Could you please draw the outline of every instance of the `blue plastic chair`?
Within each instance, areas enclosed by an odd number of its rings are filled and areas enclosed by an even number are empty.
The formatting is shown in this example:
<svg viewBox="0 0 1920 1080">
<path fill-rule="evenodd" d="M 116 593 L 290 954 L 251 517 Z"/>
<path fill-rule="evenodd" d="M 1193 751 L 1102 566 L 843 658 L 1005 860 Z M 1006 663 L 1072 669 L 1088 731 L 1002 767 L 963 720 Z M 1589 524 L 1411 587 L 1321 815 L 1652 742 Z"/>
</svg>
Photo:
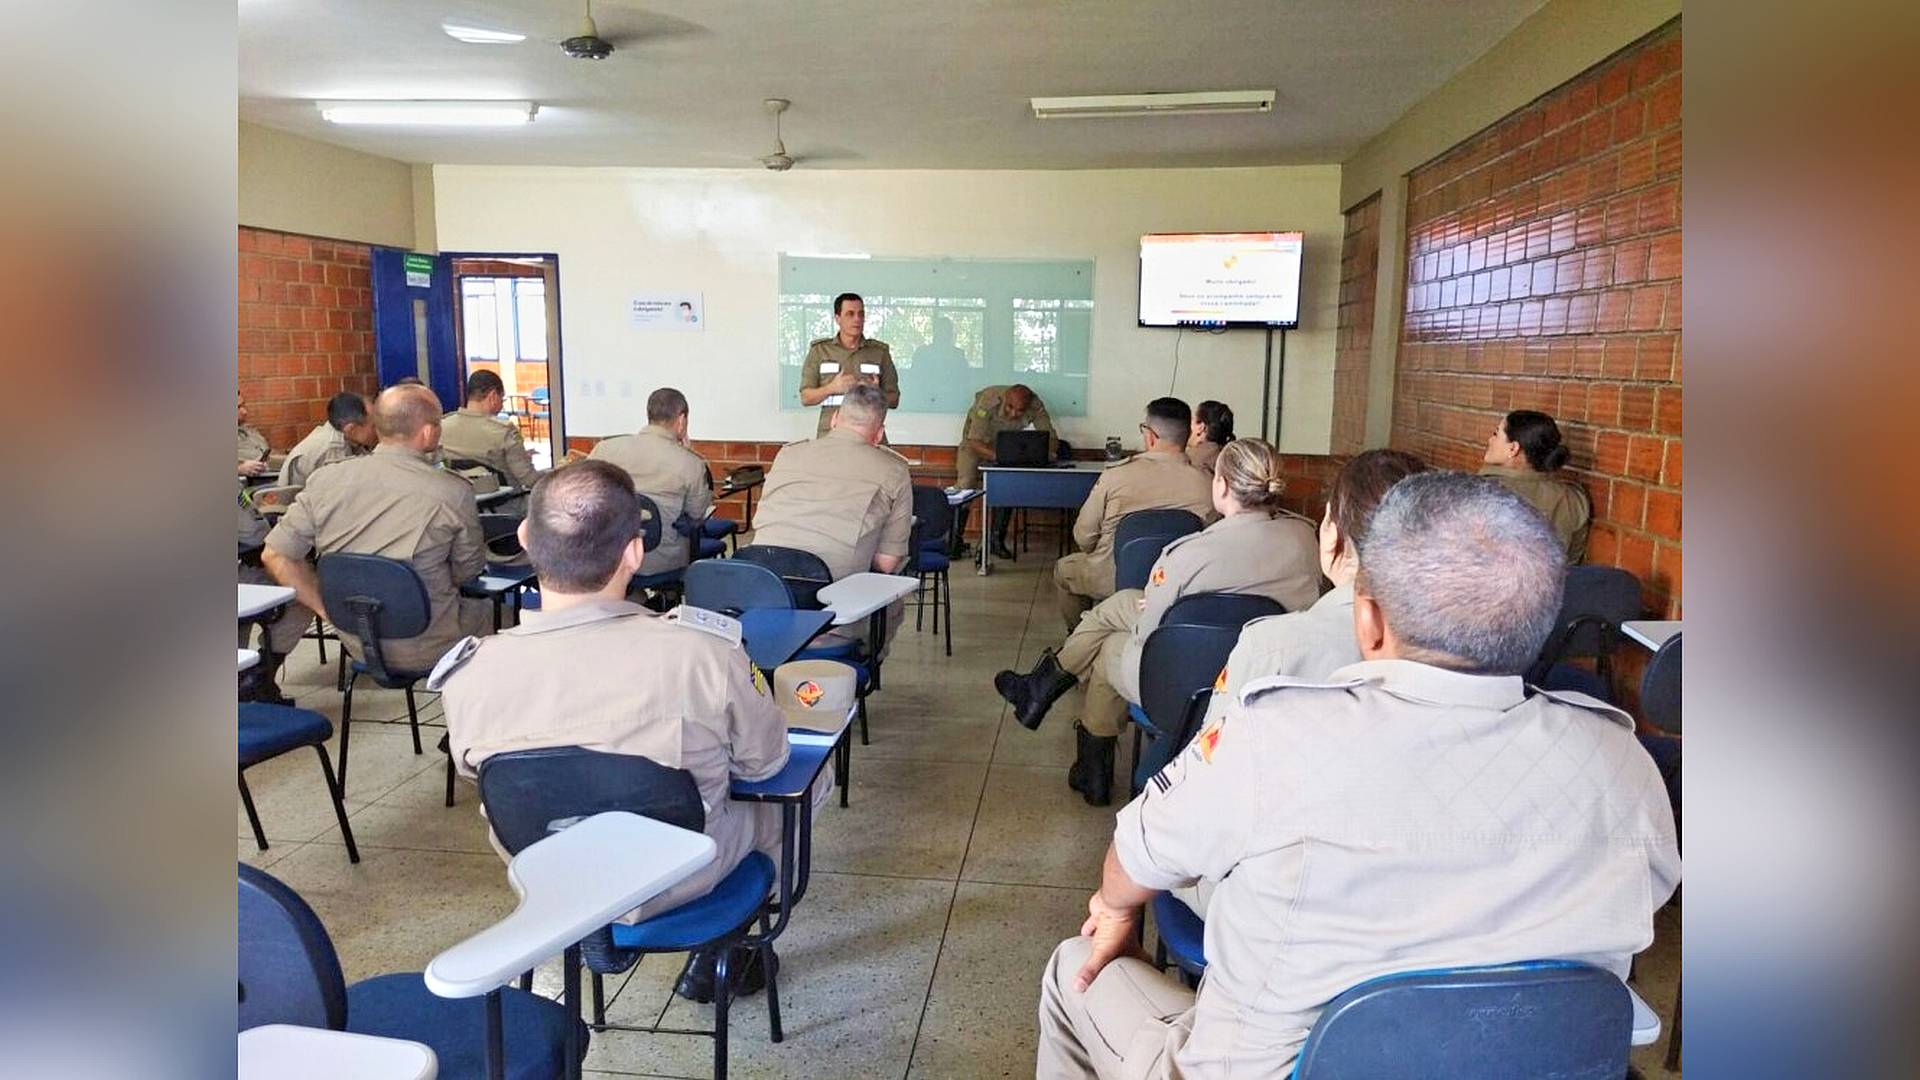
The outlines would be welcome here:
<svg viewBox="0 0 1920 1080">
<path fill-rule="evenodd" d="M 496 754 L 480 764 L 480 796 L 495 837 L 513 855 L 571 821 L 606 811 L 627 811 L 693 831 L 703 831 L 706 816 L 697 785 L 688 771 L 669 768 L 642 756 L 605 753 L 568 746 Z M 714 1076 L 727 1076 L 727 1035 L 732 982 L 727 966 L 727 954 L 736 946 L 757 949 L 766 971 L 771 1041 L 783 1041 L 771 940 L 769 896 L 778 878 L 772 859 L 752 851 L 706 895 L 636 924 L 613 923 L 567 951 L 568 963 L 583 959 L 591 974 L 593 1028 L 657 1033 L 660 1029 L 606 1024 L 603 976 L 627 971 L 646 954 L 716 950 L 715 1029 L 710 1033 L 715 1040 Z"/>
<path fill-rule="evenodd" d="M 683 594 L 685 568 L 651 574 L 635 574 L 629 585 L 629 594 L 639 590 L 648 590 L 664 594 L 667 606 L 671 605 L 672 599 Z M 659 547 L 663 536 L 662 516 L 657 503 L 648 496 L 635 492 L 642 514 L 642 540 L 645 550 L 652 551 Z"/>
<path fill-rule="evenodd" d="M 325 745 L 333 733 L 333 725 L 323 714 L 306 709 L 255 702 L 241 702 L 238 708 L 238 748 L 239 790 L 259 851 L 267 851 L 269 846 L 245 778 L 245 770 L 251 766 L 304 746 L 312 746 L 318 754 L 329 794 L 351 863 L 360 861 L 343 802 L 342 788 L 335 775 Z"/>
<path fill-rule="evenodd" d="M 317 562 L 322 599 L 331 620 L 360 639 L 363 657 L 351 663 L 343 688 L 339 779 L 342 792 L 347 780 L 353 689 L 363 673 L 384 689 L 404 689 L 415 754 L 423 753 L 413 686 L 430 675 L 430 670 L 398 670 L 385 661 L 384 642 L 418 636 L 430 626 L 430 606 L 425 585 L 411 565 L 395 559 L 365 554 L 334 553 L 321 556 Z"/>
<path fill-rule="evenodd" d="M 1567 961 L 1537 961 L 1489 967 L 1467 967 L 1389 975 L 1366 981 L 1339 995 L 1323 1009 L 1302 1047 L 1293 1074 L 1294 1080 L 1478 1080 L 1485 1077 L 1626 1077 L 1633 1022 L 1631 998 L 1625 984 L 1605 969 Z"/>
<path fill-rule="evenodd" d="M 1150 634 L 1142 650 L 1140 681 L 1142 704 L 1128 707 L 1135 729 L 1135 766 L 1131 790 L 1136 795 L 1192 738 L 1210 700 L 1211 690 L 1238 639 L 1241 626 L 1161 625 Z"/>
<path fill-rule="evenodd" d="M 1174 534 L 1136 534 L 1122 543 L 1115 543 L 1115 590 L 1144 589 L 1150 577 L 1151 571 L 1167 545 L 1177 538 Z"/>
<path fill-rule="evenodd" d="M 1225 592 L 1202 592 L 1185 596 L 1171 604 L 1161 619 L 1161 625 L 1194 625 L 1240 627 L 1255 619 L 1286 613 L 1286 608 L 1276 600 L 1257 594 Z"/>
<path fill-rule="evenodd" d="M 916 633 L 921 630 L 928 584 L 932 585 L 933 629 L 938 634 L 941 630 L 942 605 L 946 613 L 945 655 L 952 656 L 952 611 L 950 577 L 950 559 L 947 553 L 948 538 L 953 526 L 953 512 L 943 489 L 929 485 L 913 485 L 913 511 L 915 522 L 907 570 L 920 583 L 914 595 L 916 611 Z"/>
<path fill-rule="evenodd" d="M 1156 952 L 1156 965 L 1164 970 L 1170 960 L 1175 964 L 1182 980 L 1191 987 L 1197 984 L 1207 965 L 1204 949 L 1204 920 L 1187 905 L 1165 891 L 1154 895 L 1151 906 L 1157 939 Z"/>
<path fill-rule="evenodd" d="M 1157 535 L 1175 538 L 1199 531 L 1205 526 L 1201 519 L 1186 509 L 1164 508 L 1135 511 L 1124 515 L 1116 526 L 1113 550 L 1120 551 L 1128 541 L 1137 537 Z"/>
<path fill-rule="evenodd" d="M 238 865 L 238 1030 L 281 1023 L 417 1041 L 433 1049 L 442 1078 L 488 1076 L 491 1064 L 500 1064 L 499 1076 L 541 1080 L 563 1074 L 568 1026 L 573 1025 L 581 1046 L 586 1046 L 587 1030 L 557 1003 L 511 987 L 499 991 L 503 1054 L 490 1060 L 486 998 L 450 999 L 433 995 L 418 972 L 382 975 L 346 986 L 332 941 L 314 912 L 295 891 L 262 870 Z"/>
<path fill-rule="evenodd" d="M 1620 624 L 1643 617 L 1640 583 L 1632 573 L 1614 566 L 1578 565 L 1567 568 L 1562 604 L 1553 630 L 1527 675 L 1528 681 L 1544 686 L 1547 674 L 1554 666 L 1572 659 L 1592 659 L 1604 684 L 1612 687 L 1612 657 L 1618 643 Z"/>
<path fill-rule="evenodd" d="M 759 564 L 739 559 L 716 559 L 698 561 L 687 568 L 684 577 L 684 600 L 688 605 L 737 617 L 745 611 L 759 609 L 787 609 L 795 607 L 790 591 L 775 572 Z"/>
</svg>

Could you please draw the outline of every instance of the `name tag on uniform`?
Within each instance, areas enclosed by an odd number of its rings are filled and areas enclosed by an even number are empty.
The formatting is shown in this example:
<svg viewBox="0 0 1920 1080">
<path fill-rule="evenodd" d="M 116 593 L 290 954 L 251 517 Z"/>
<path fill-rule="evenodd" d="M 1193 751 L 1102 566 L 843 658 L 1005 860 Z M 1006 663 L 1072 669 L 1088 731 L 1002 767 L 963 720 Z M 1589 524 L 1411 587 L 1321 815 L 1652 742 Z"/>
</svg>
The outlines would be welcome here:
<svg viewBox="0 0 1920 1080">
<path fill-rule="evenodd" d="M 878 376 L 881 372 L 881 368 L 878 364 L 862 363 L 860 366 L 860 374 Z"/>
<path fill-rule="evenodd" d="M 819 372 L 822 377 L 833 376 L 838 374 L 840 370 L 840 363 L 831 361 L 823 361 L 819 366 Z M 844 399 L 844 395 L 831 395 L 821 403 L 832 408 L 840 405 Z"/>
</svg>

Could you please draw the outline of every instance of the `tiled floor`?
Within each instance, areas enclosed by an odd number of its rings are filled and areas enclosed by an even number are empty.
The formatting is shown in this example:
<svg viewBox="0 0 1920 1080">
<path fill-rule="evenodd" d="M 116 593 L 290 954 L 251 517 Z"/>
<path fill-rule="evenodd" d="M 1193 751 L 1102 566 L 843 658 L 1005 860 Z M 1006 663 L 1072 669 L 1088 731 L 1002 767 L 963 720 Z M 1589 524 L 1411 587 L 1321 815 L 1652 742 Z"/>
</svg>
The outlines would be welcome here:
<svg viewBox="0 0 1920 1080">
<path fill-rule="evenodd" d="M 994 671 L 1024 664 L 1064 636 L 1046 572 L 1049 561 L 1037 552 L 984 578 L 956 572 L 954 656 L 946 658 L 936 634 L 903 628 L 886 670 L 886 689 L 872 699 L 872 745 L 856 747 L 851 807 L 829 806 L 816 821 L 815 881 L 780 946 L 784 1044 L 768 1042 L 763 997 L 745 1000 L 733 1010 L 732 1065 L 738 1077 L 955 1077 L 1032 1075 L 1038 974 L 1053 945 L 1076 930 L 1097 874 L 1114 813 L 1086 806 L 1063 782 L 1078 692 L 1061 701 L 1037 734 L 1015 724 L 990 687 Z M 425 694 L 425 756 L 413 755 L 399 693 L 356 690 L 355 715 L 398 724 L 355 723 L 348 804 L 363 862 L 348 864 L 313 754 L 294 753 L 248 771 L 272 848 L 260 853 L 236 804 L 239 858 L 268 869 L 306 896 L 332 935 L 348 979 L 422 967 L 435 953 L 511 910 L 512 896 L 478 815 L 473 787 L 461 783 L 457 808 L 444 808 L 439 707 Z M 590 1075 L 709 1076 L 711 1044 L 702 1038 L 609 1032 L 594 1037 L 587 1062 Z M 671 997 L 679 958 L 659 957 L 610 982 L 610 1020 L 706 1027 L 712 1011 Z M 1639 963 L 1639 990 L 1664 1017 L 1671 1017 L 1679 961 L 1677 912 L 1662 915 L 1659 939 Z M 322 670 L 309 641 L 290 664 L 285 686 L 302 704 L 339 718 L 331 664 Z M 1662 1077 L 1665 1039 L 1634 1056 L 1644 1076 Z M 558 995 L 557 964 L 541 970 L 537 988 Z"/>
</svg>

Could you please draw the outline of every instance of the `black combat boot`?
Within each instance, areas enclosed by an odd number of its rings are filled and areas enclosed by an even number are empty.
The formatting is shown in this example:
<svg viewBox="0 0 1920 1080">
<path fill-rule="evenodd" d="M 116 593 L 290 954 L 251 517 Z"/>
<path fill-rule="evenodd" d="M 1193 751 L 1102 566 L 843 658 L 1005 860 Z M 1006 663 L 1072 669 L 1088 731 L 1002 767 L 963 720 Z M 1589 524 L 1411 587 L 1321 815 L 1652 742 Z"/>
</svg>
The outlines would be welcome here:
<svg viewBox="0 0 1920 1080">
<path fill-rule="evenodd" d="M 1075 729 L 1077 748 L 1076 759 L 1069 771 L 1068 778 L 1070 787 L 1081 794 L 1090 806 L 1110 806 L 1112 795 L 1112 778 L 1117 737 L 1093 735 L 1076 722 Z"/>
<path fill-rule="evenodd" d="M 1015 710 L 1015 716 L 1019 723 L 1031 730 L 1037 728 L 1051 705 L 1076 684 L 1077 679 L 1059 665 L 1053 651 L 1049 649 L 1043 652 L 1030 673 L 1022 674 L 1009 669 L 995 675 L 995 689 Z"/>
</svg>

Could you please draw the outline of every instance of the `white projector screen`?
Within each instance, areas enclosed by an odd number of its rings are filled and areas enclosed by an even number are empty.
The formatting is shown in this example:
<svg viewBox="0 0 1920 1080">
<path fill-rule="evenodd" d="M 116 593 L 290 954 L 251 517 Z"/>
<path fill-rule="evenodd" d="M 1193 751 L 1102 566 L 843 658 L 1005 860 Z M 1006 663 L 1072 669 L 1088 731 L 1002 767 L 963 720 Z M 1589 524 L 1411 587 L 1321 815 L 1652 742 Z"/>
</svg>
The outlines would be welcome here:
<svg viewBox="0 0 1920 1080">
<path fill-rule="evenodd" d="M 1138 323 L 1143 327 L 1253 328 L 1297 329 L 1303 232 L 1273 232 L 1150 234 L 1141 237 Z"/>
</svg>

